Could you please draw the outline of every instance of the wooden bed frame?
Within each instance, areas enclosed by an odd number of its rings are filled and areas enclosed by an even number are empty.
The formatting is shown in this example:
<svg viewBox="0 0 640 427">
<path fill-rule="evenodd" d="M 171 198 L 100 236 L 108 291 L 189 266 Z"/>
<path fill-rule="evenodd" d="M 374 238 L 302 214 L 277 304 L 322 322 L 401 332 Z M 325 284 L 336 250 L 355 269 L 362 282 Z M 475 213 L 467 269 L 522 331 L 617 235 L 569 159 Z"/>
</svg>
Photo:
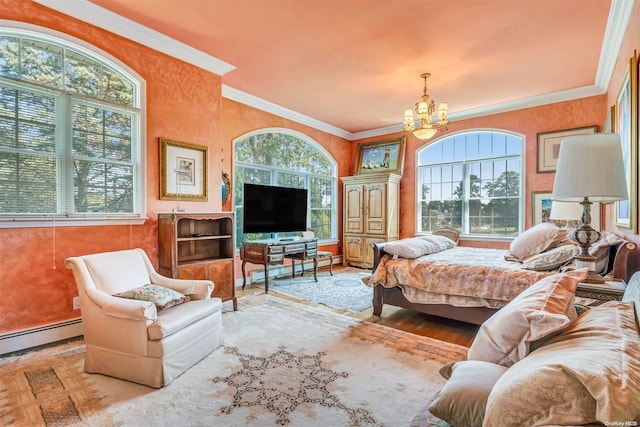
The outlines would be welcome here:
<svg viewBox="0 0 640 427">
<path fill-rule="evenodd" d="M 400 287 L 386 288 L 378 284 L 374 287 L 373 300 L 373 315 L 381 316 L 383 304 L 386 304 L 408 309 L 427 314 L 479 325 L 495 313 L 497 309 L 482 307 L 458 307 L 445 304 L 426 304 L 412 303 L 405 298 Z M 619 245 L 611 247 L 609 267 L 610 275 L 615 279 L 619 279 L 627 282 L 634 272 L 640 271 L 640 250 L 637 244 L 629 241 L 625 241 Z M 374 259 L 373 272 L 378 267 L 381 257 L 385 254 L 384 247 L 386 242 L 370 244 L 374 252 Z"/>
</svg>

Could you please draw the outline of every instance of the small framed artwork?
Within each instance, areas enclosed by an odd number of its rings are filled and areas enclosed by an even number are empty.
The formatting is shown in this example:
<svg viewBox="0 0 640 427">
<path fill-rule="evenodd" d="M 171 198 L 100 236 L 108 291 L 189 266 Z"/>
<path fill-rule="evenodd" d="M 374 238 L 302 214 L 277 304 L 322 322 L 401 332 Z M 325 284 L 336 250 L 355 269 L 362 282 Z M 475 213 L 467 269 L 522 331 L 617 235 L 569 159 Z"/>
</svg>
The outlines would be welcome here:
<svg viewBox="0 0 640 427">
<path fill-rule="evenodd" d="M 615 226 L 619 229 L 627 230 L 632 233 L 636 233 L 637 187 L 638 174 L 637 169 L 638 121 L 638 79 L 636 53 L 635 51 L 629 63 L 624 79 L 615 104 L 615 111 L 614 132 L 620 135 L 624 167 L 627 184 L 629 199 L 615 202 Z"/>
<path fill-rule="evenodd" d="M 160 200 L 179 200 L 208 201 L 207 184 L 207 170 L 208 150 L 207 146 L 202 146 L 160 138 Z"/>
<path fill-rule="evenodd" d="M 575 228 L 581 225 L 581 220 L 572 219 L 572 220 L 564 221 L 560 218 L 553 220 L 551 219 L 552 197 L 552 192 L 532 192 L 532 204 L 533 208 L 532 225 L 534 226 L 544 222 L 553 221 L 562 226 L 567 226 Z M 601 217 L 600 213 L 601 209 L 601 203 L 595 201 L 591 206 L 591 227 L 597 230 L 600 230 L 601 224 Z M 580 203 L 575 202 L 577 206 Z"/>
<path fill-rule="evenodd" d="M 552 192 L 532 192 L 532 206 L 533 208 L 532 225 L 537 225 L 543 222 L 549 221 L 550 217 L 551 208 L 552 200 Z"/>
<path fill-rule="evenodd" d="M 402 175 L 404 163 L 405 143 L 405 137 L 403 136 L 395 139 L 359 144 L 357 157 L 355 175 L 384 172 L 390 172 Z"/>
<path fill-rule="evenodd" d="M 541 133 L 537 134 L 537 173 L 555 172 L 557 164 L 560 146 L 561 141 L 567 137 L 586 134 L 592 134 L 597 132 L 597 125 L 578 128 Z"/>
</svg>

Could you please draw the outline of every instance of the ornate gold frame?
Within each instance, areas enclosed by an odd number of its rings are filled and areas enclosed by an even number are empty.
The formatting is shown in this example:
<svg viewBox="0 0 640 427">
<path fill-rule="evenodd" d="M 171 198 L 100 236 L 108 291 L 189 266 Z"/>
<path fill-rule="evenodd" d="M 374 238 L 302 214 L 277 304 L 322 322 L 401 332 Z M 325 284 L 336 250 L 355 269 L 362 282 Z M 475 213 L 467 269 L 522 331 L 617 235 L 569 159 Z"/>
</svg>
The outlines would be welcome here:
<svg viewBox="0 0 640 427">
<path fill-rule="evenodd" d="M 160 200 L 208 201 L 208 150 L 207 146 L 202 146 L 160 138 Z M 189 175 L 187 179 L 181 176 L 179 183 L 178 161 L 185 161 L 189 166 Z"/>
<path fill-rule="evenodd" d="M 390 172 L 402 175 L 403 173 L 405 149 L 405 135 L 394 139 L 358 144 L 358 151 L 355 171 L 355 175 L 374 173 Z M 385 154 L 388 151 L 390 158 L 385 163 Z"/>
</svg>

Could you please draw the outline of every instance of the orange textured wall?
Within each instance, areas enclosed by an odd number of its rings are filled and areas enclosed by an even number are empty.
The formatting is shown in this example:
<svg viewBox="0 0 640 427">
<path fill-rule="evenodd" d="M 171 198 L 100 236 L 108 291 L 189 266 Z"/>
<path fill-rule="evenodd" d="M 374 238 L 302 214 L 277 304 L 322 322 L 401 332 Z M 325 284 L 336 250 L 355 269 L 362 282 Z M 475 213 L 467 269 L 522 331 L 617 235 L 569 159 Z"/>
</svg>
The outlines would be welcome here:
<svg viewBox="0 0 640 427">
<path fill-rule="evenodd" d="M 400 237 L 412 237 L 416 231 L 416 217 L 415 213 L 416 199 L 415 152 L 419 149 L 453 133 L 471 129 L 497 129 L 515 132 L 525 137 L 525 160 L 526 180 L 525 184 L 526 212 L 525 228 L 530 227 L 532 222 L 531 192 L 551 192 L 555 173 L 537 173 L 537 133 L 595 125 L 600 129 L 606 115 L 607 107 L 606 96 L 602 95 L 573 101 L 553 104 L 471 119 L 452 122 L 449 126 L 449 131 L 425 142 L 411 136 L 407 137 L 404 173 L 401 182 L 401 214 Z M 460 244 L 487 247 L 508 248 L 508 243 L 492 242 L 464 241 Z M 357 152 L 357 143 L 385 139 L 403 134 L 397 134 L 357 141 L 352 148 L 352 155 L 355 159 Z"/>
<path fill-rule="evenodd" d="M 176 202 L 159 200 L 159 175 L 158 138 L 163 137 L 208 146 L 210 151 L 209 168 L 209 202 L 184 202 L 183 207 L 190 210 L 220 211 L 220 167 L 221 77 L 98 28 L 55 12 L 26 0 L 0 0 L 0 19 L 26 22 L 68 34 L 102 49 L 129 66 L 146 81 L 147 99 L 146 148 L 147 220 L 144 225 L 120 226 L 0 229 L 0 334 L 78 317 L 80 312 L 72 309 L 72 299 L 77 293 L 72 275 L 63 265 L 66 257 L 88 253 L 138 247 L 145 248 L 153 262 L 157 261 L 157 212 L 170 211 Z"/>
</svg>

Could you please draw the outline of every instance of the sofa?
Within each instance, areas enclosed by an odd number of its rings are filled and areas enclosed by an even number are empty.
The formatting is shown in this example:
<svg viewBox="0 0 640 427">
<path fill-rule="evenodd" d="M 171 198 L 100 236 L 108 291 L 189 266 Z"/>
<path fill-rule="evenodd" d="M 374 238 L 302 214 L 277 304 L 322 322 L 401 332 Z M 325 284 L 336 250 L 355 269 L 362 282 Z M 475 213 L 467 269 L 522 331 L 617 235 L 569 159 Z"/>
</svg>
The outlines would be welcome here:
<svg viewBox="0 0 640 427">
<path fill-rule="evenodd" d="M 183 280 L 164 277 L 156 272 L 145 252 L 141 249 L 131 249 L 66 258 L 65 264 L 73 273 L 80 297 L 84 339 L 86 346 L 84 370 L 89 373 L 98 373 L 158 388 L 166 386 L 182 373 L 222 345 L 222 302 L 220 298 L 210 298 L 215 285 L 210 280 Z"/>
<path fill-rule="evenodd" d="M 439 371 L 447 381 L 414 418 L 411 427 L 483 426 L 487 427 L 580 425 L 599 426 L 636 426 L 640 421 L 640 339 L 638 315 L 640 311 L 640 272 L 635 273 L 629 281 L 622 301 L 611 301 L 589 308 L 574 305 L 574 293 L 577 285 L 588 273 L 584 269 L 551 276 L 540 281 L 482 324 L 465 360 L 446 365 Z"/>
</svg>

